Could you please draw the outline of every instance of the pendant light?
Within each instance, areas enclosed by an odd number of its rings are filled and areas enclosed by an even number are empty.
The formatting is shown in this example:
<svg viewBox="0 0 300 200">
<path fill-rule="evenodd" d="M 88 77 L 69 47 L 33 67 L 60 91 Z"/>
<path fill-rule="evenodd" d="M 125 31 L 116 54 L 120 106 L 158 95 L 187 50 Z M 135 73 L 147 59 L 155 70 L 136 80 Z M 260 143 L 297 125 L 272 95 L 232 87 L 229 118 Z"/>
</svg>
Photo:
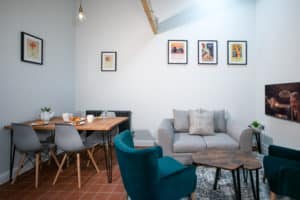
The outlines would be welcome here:
<svg viewBox="0 0 300 200">
<path fill-rule="evenodd" d="M 80 4 L 78 16 L 79 21 L 81 21 L 82 22 L 86 20 L 86 17 L 83 11 L 82 2 L 84 0 L 80 0 Z"/>
</svg>

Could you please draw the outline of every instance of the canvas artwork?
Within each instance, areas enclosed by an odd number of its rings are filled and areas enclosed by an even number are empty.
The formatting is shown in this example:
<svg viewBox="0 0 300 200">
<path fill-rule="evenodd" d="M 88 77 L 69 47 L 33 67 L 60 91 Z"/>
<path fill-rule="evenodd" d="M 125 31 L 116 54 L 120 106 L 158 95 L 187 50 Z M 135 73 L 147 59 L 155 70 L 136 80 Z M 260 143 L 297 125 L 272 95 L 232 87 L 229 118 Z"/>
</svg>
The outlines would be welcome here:
<svg viewBox="0 0 300 200">
<path fill-rule="evenodd" d="M 43 65 L 43 41 L 42 39 L 24 32 L 21 32 L 21 59 L 22 61 L 31 63 Z"/>
<path fill-rule="evenodd" d="M 229 65 L 247 65 L 247 41 L 228 41 L 227 44 L 228 62 Z"/>
<path fill-rule="evenodd" d="M 101 53 L 101 71 L 116 71 L 117 59 L 117 52 L 112 52 L 104 51 L 102 52 Z"/>
<path fill-rule="evenodd" d="M 218 50 L 217 41 L 215 40 L 198 40 L 198 64 L 217 64 L 218 62 Z"/>
<path fill-rule="evenodd" d="M 187 40 L 169 40 L 168 43 L 168 64 L 187 64 Z"/>
<path fill-rule="evenodd" d="M 266 85 L 265 88 L 265 111 L 266 115 L 268 115 L 282 119 L 289 120 L 297 122 L 300 122 L 300 83 L 283 83 L 285 84 L 280 84 Z"/>
</svg>

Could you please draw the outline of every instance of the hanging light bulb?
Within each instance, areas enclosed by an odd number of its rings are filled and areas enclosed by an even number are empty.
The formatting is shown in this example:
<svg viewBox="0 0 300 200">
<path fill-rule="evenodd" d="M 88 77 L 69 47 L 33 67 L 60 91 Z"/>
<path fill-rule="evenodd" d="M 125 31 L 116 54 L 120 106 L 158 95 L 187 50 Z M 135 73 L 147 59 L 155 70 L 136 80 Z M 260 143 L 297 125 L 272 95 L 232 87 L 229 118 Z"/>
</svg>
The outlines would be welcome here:
<svg viewBox="0 0 300 200">
<path fill-rule="evenodd" d="M 79 12 L 78 15 L 78 19 L 82 22 L 86 20 L 86 17 L 83 11 L 82 4 L 82 0 L 80 2 Z"/>
</svg>

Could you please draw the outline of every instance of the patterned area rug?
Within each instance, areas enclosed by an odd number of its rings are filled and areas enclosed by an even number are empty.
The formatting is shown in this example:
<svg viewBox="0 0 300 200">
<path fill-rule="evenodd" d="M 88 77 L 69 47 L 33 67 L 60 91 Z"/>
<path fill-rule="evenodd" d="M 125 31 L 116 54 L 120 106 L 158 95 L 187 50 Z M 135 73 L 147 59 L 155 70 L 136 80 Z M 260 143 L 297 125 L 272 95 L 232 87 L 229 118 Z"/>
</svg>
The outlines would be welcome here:
<svg viewBox="0 0 300 200">
<path fill-rule="evenodd" d="M 214 168 L 201 167 L 197 167 L 196 173 L 197 175 L 197 179 L 196 196 L 197 200 L 230 200 L 235 199 L 235 193 L 233 187 L 232 176 L 231 172 L 224 170 L 221 171 L 221 175 L 218 184 L 217 189 L 213 191 L 213 186 L 215 177 L 216 169 Z M 240 172 L 241 188 L 242 200 L 252 200 L 254 199 L 251 186 L 250 177 L 248 174 L 248 180 L 245 184 L 243 176 L 241 170 Z M 269 188 L 267 182 L 263 184 L 263 173 L 264 175 L 263 169 L 259 169 L 259 184 L 260 200 L 269 200 Z M 290 200 L 290 198 L 284 197 L 278 197 L 277 200 Z M 263 157 L 262 155 L 255 156 L 261 161 Z M 254 178 L 254 184 L 255 182 L 255 176 L 253 172 Z M 188 199 L 186 198 L 181 200 Z"/>
<path fill-rule="evenodd" d="M 235 193 L 233 188 L 232 175 L 230 171 L 224 170 L 221 171 L 221 175 L 216 190 L 213 190 L 213 185 L 214 183 L 216 168 L 198 167 L 196 172 L 197 176 L 197 182 L 196 195 L 197 199 L 206 200 L 230 200 L 235 199 Z M 248 180 L 246 184 L 241 173 L 241 189 L 242 199 L 249 200 L 255 199 L 253 197 L 253 195 L 250 181 L 250 177 L 248 175 Z M 260 199 L 265 200 L 269 199 L 269 190 L 267 184 L 262 183 L 263 175 L 263 170 L 261 169 L 259 174 L 260 184 Z M 255 181 L 255 176 L 254 179 Z"/>
</svg>

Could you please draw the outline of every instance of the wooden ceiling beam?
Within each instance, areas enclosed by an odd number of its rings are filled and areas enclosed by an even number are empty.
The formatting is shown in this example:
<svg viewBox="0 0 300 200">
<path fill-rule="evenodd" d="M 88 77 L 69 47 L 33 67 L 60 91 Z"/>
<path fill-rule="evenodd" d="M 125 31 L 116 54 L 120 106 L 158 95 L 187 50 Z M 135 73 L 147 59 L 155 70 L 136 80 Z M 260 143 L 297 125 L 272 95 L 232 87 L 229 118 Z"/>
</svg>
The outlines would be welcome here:
<svg viewBox="0 0 300 200">
<path fill-rule="evenodd" d="M 151 8 L 149 4 L 149 0 L 141 0 L 143 7 L 149 22 L 152 30 L 154 34 L 157 34 L 158 32 L 158 27 L 154 14 L 153 16 L 153 11 L 152 13 Z"/>
</svg>

